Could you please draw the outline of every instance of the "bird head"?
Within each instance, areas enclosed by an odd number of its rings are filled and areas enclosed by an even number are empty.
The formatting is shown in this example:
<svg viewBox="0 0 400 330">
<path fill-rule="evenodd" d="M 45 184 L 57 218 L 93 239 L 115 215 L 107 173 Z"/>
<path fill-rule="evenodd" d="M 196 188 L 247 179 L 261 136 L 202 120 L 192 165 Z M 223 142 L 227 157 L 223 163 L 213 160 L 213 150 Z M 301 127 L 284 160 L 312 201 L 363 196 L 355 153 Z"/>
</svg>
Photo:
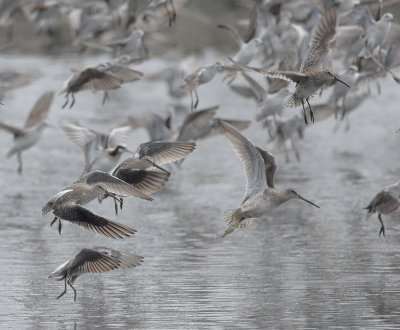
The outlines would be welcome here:
<svg viewBox="0 0 400 330">
<path fill-rule="evenodd" d="M 390 13 L 385 13 L 381 18 L 384 22 L 388 22 L 388 23 L 392 21 L 393 19 L 393 15 Z"/>
<path fill-rule="evenodd" d="M 338 81 L 346 86 L 350 88 L 350 86 L 345 82 L 338 77 L 336 73 L 332 70 L 327 70 L 326 72 L 327 76 L 331 79 L 335 79 L 333 80 Z"/>
<path fill-rule="evenodd" d="M 300 199 L 318 208 L 319 208 L 319 206 L 312 202 L 306 199 L 302 196 L 293 188 L 289 188 L 284 191 L 284 195 L 287 200 L 298 198 L 296 199 Z"/>
</svg>

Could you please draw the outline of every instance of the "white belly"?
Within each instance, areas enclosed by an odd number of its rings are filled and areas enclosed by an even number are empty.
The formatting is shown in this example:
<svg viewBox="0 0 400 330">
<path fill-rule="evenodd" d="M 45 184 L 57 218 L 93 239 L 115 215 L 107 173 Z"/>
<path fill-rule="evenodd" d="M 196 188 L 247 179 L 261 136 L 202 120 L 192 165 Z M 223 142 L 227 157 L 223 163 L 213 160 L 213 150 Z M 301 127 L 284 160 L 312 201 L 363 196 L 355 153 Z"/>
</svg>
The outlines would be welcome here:
<svg viewBox="0 0 400 330">
<path fill-rule="evenodd" d="M 249 218 L 254 218 L 261 217 L 269 212 L 278 206 L 274 203 L 273 202 L 269 196 L 263 196 L 262 199 L 260 195 L 258 196 L 250 199 L 245 202 L 241 207 L 243 215 Z"/>
</svg>

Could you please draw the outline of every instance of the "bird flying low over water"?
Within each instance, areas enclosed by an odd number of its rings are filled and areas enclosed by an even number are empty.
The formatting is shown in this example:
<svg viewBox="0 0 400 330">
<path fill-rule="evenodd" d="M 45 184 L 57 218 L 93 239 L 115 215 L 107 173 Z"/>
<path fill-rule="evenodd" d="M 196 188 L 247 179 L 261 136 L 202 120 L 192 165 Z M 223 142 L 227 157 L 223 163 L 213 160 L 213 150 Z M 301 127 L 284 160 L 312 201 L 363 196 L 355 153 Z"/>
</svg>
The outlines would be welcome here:
<svg viewBox="0 0 400 330">
<path fill-rule="evenodd" d="M 113 238 L 123 238 L 129 236 L 136 231 L 131 228 L 100 216 L 96 215 L 87 209 L 81 206 L 86 204 L 95 199 L 107 194 L 122 203 L 119 197 L 131 196 L 149 200 L 153 199 L 133 186 L 109 174 L 99 171 L 95 171 L 89 173 L 74 183 L 52 197 L 42 208 L 42 216 L 53 210 L 55 217 L 50 224 L 53 225 L 55 221 L 59 220 L 58 232 L 61 233 L 62 224 L 60 220 L 66 220 L 84 227 L 86 229 L 94 231 L 102 235 Z"/>
<path fill-rule="evenodd" d="M 219 106 L 215 106 L 205 109 L 196 111 L 189 114 L 186 117 L 180 128 L 179 133 L 176 139 L 178 141 L 191 141 L 203 139 L 222 133 L 219 125 L 217 121 L 219 118 L 214 117 Z M 226 122 L 238 129 L 243 130 L 247 128 L 251 123 L 250 121 L 246 120 L 222 119 Z"/>
<path fill-rule="evenodd" d="M 61 92 L 65 94 L 66 101 L 61 108 L 65 108 L 69 102 L 69 96 L 71 93 L 72 101 L 69 107 L 71 109 L 75 102 L 74 94 L 80 91 L 88 89 L 95 91 L 99 90 L 105 92 L 103 99 L 103 105 L 108 97 L 107 91 L 120 88 L 123 83 L 136 81 L 142 77 L 143 73 L 129 68 L 125 66 L 116 65 L 111 62 L 106 63 L 101 63 L 96 66 L 86 68 L 80 71 L 74 71 L 72 77 L 68 80 L 67 85 Z"/>
<path fill-rule="evenodd" d="M 74 290 L 74 300 L 76 302 L 77 292 L 73 285 L 76 279 L 80 276 L 86 273 L 100 273 L 115 270 L 132 268 L 139 265 L 143 262 L 143 257 L 130 253 L 121 252 L 105 247 L 95 247 L 91 249 L 87 248 L 82 249 L 79 253 L 72 258 L 61 265 L 47 277 L 50 278 L 56 278 L 56 280 L 60 281 L 64 280 L 65 286 L 65 290 L 56 298 L 58 299 L 67 293 L 67 284 Z"/>
<path fill-rule="evenodd" d="M 182 159 L 185 157 L 195 149 L 196 145 L 194 142 L 178 142 L 158 141 L 153 142 L 141 143 L 136 152 L 139 159 L 142 159 L 146 157 L 159 166 L 168 163 L 174 162 Z"/>
<path fill-rule="evenodd" d="M 14 143 L 12 147 L 7 153 L 7 157 L 11 157 L 12 155 L 17 154 L 19 167 L 18 168 L 18 173 L 22 173 L 23 164 L 22 161 L 22 151 L 28 149 L 37 143 L 41 137 L 43 129 L 50 126 L 44 121 L 47 117 L 49 109 L 54 97 L 54 92 L 46 92 L 37 100 L 28 117 L 23 128 L 20 128 L 0 122 L 0 128 L 14 135 Z"/>
<path fill-rule="evenodd" d="M 229 222 L 229 226 L 222 237 L 231 233 L 236 228 L 244 225 L 243 220 L 251 218 L 258 218 L 263 216 L 283 203 L 289 200 L 297 198 L 319 208 L 319 206 L 301 196 L 295 189 L 291 188 L 280 190 L 275 188 L 273 180 L 276 167 L 276 162 L 274 156 L 262 149 L 256 146 L 242 135 L 238 130 L 223 121 L 219 120 L 222 129 L 242 163 L 245 170 L 247 180 L 245 196 L 239 208 L 224 211 L 224 218 Z"/>
<path fill-rule="evenodd" d="M 367 219 L 374 213 L 378 213 L 378 218 L 381 224 L 381 227 L 379 233 L 379 237 L 382 233 L 385 237 L 385 230 L 383 222 L 380 214 L 390 214 L 398 209 L 400 205 L 400 181 L 396 183 L 388 186 L 387 186 L 377 193 L 374 198 L 373 198 L 365 209 L 367 210 L 366 219 Z"/>
<path fill-rule="evenodd" d="M 320 18 L 312 35 L 309 49 L 301 65 L 300 72 L 288 71 L 269 71 L 263 68 L 257 68 L 245 66 L 238 63 L 231 59 L 230 60 L 242 68 L 258 72 L 271 78 L 277 78 L 291 81 L 296 83 L 296 89 L 292 96 L 283 104 L 288 107 L 296 107 L 302 105 L 305 123 L 308 124 L 304 103 L 307 102 L 309 107 L 311 120 L 314 122 L 314 115 L 309 100 L 312 97 L 329 81 L 336 80 L 349 87 L 347 83 L 341 80 L 333 70 L 324 70 L 322 66 L 330 47 L 330 45 L 334 38 L 336 32 L 337 14 L 335 7 L 330 7 L 325 11 L 324 15 Z"/>
<path fill-rule="evenodd" d="M 83 126 L 78 123 L 64 123 L 59 125 L 71 141 L 75 143 L 78 147 L 84 151 L 85 163 L 83 174 L 87 173 L 94 170 L 100 170 L 106 172 L 112 171 L 118 163 L 123 152 L 130 152 L 126 147 L 127 140 L 133 129 L 129 126 L 124 126 L 112 128 L 108 133 L 102 133 Z"/>
<path fill-rule="evenodd" d="M 196 146 L 194 142 L 176 142 L 159 141 L 144 143 L 140 145 L 136 153 L 136 157 L 131 157 L 127 158 L 115 168 L 112 175 L 131 185 L 140 191 L 146 194 L 151 194 L 161 189 L 169 179 L 171 173 L 165 169 L 161 167 L 161 165 L 181 160 L 194 150 Z M 115 206 L 115 213 L 118 210 L 116 202 L 120 201 L 120 208 L 122 208 L 122 199 L 118 200 L 114 198 Z M 99 197 L 100 201 L 110 195 L 106 193 Z"/>
</svg>

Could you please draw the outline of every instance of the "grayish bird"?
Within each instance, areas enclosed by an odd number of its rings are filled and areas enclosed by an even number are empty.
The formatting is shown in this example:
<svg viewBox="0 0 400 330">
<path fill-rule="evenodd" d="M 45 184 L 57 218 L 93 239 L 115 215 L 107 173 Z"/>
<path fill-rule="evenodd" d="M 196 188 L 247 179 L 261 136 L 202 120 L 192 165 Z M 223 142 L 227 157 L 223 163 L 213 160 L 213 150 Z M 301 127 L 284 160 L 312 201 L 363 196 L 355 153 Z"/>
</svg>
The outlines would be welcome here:
<svg viewBox="0 0 400 330">
<path fill-rule="evenodd" d="M 52 225 L 59 219 L 59 225 L 58 230 L 60 234 L 62 227 L 61 220 L 66 220 L 84 227 L 86 229 L 94 231 L 102 235 L 113 238 L 123 238 L 135 232 L 135 230 L 129 227 L 96 215 L 81 206 L 86 204 L 95 199 L 100 198 L 106 194 L 123 204 L 119 197 L 130 196 L 149 200 L 153 199 L 131 185 L 123 181 L 104 172 L 96 171 L 89 173 L 74 183 L 52 197 L 42 208 L 42 216 L 53 210 L 55 217 L 50 224 Z"/>
<path fill-rule="evenodd" d="M 184 158 L 195 149 L 195 142 L 174 142 L 158 141 L 141 144 L 138 149 L 135 157 L 130 157 L 124 160 L 113 172 L 114 176 L 130 184 L 142 192 L 148 194 L 154 193 L 163 187 L 170 177 L 170 172 L 160 166 L 161 165 L 178 161 Z M 102 199 L 108 197 L 108 193 L 103 195 Z M 117 205 L 115 209 L 117 213 Z"/>
<path fill-rule="evenodd" d="M 342 84 L 340 84 L 336 82 L 333 89 L 332 94 L 333 98 L 338 101 L 342 101 L 342 116 L 343 118 L 346 112 L 345 102 L 346 96 L 349 92 L 349 88 L 346 86 Z M 341 77 L 352 86 L 355 86 L 360 76 L 357 66 L 353 65 L 351 65 L 344 74 L 341 74 Z"/>
<path fill-rule="evenodd" d="M 258 51 L 262 49 L 263 45 L 261 39 L 254 39 L 244 42 L 237 31 L 231 26 L 227 25 L 218 25 L 218 28 L 226 29 L 231 33 L 236 43 L 239 47 L 238 51 L 234 57 L 237 62 L 245 65 L 251 62 L 257 55 Z"/>
<path fill-rule="evenodd" d="M 99 90 L 102 91 L 106 91 L 115 89 L 120 88 L 122 81 L 113 75 L 111 74 L 95 68 L 87 68 L 80 71 L 76 71 L 68 81 L 65 89 L 60 92 L 66 94 L 66 100 L 62 107 L 65 108 L 69 102 L 69 96 L 71 93 L 72 100 L 70 107 L 71 109 L 75 102 L 74 94 L 80 91 L 88 89 L 95 91 Z"/>
<path fill-rule="evenodd" d="M 225 68 L 219 61 L 211 65 L 201 67 L 186 77 L 181 87 L 185 91 L 190 92 L 191 98 L 191 109 L 197 108 L 199 101 L 198 92 L 197 94 L 197 89 L 199 85 L 207 83 L 213 79 L 217 72 L 221 71 Z M 196 97 L 196 101 L 194 103 L 193 96 L 193 91 Z"/>
<path fill-rule="evenodd" d="M 139 146 L 136 152 L 136 157 L 140 159 L 146 158 L 150 160 L 154 163 L 160 166 L 164 164 L 174 162 L 182 159 L 194 150 L 196 145 L 194 142 L 174 142 L 160 141 L 151 142 L 143 143 Z"/>
<path fill-rule="evenodd" d="M 74 290 L 74 301 L 76 301 L 77 291 L 73 285 L 76 279 L 80 276 L 86 273 L 100 273 L 115 270 L 132 268 L 139 265 L 143 262 L 143 257 L 130 253 L 122 252 L 105 247 L 95 247 L 91 249 L 85 248 L 72 258 L 61 265 L 47 277 L 50 278 L 56 278 L 56 280 L 60 281 L 64 280 L 65 286 L 64 291 L 56 298 L 58 299 L 67 293 L 67 284 Z"/>
<path fill-rule="evenodd" d="M 256 102 L 260 112 L 256 115 L 256 120 L 259 121 L 271 115 L 275 116 L 276 114 L 280 114 L 283 109 L 283 102 L 284 98 L 290 94 L 288 90 L 284 88 L 274 93 L 269 93 L 254 79 L 244 72 L 242 72 L 242 76 L 246 79 L 250 86 L 249 88 L 243 87 L 239 90 L 231 85 L 235 91 L 241 95 L 248 97 L 254 98 Z"/>
<path fill-rule="evenodd" d="M 320 19 L 313 33 L 309 49 L 301 65 L 300 72 L 286 71 L 268 71 L 265 69 L 261 69 L 245 66 L 241 67 L 252 70 L 263 74 L 273 78 L 278 78 L 295 82 L 296 86 L 294 94 L 286 101 L 285 106 L 292 107 L 303 106 L 303 112 L 305 123 L 308 124 L 304 103 L 307 102 L 309 107 L 311 120 L 314 121 L 313 111 L 308 100 L 320 90 L 323 85 L 332 80 L 336 80 L 344 84 L 349 87 L 345 82 L 338 78 L 335 72 L 331 70 L 326 70 L 322 69 L 325 58 L 329 50 L 329 46 L 335 35 L 336 27 L 336 18 L 337 16 L 335 7 L 329 7 Z"/>
<path fill-rule="evenodd" d="M 137 21 L 135 25 L 140 28 L 147 32 L 155 32 L 166 26 L 171 26 L 174 21 L 175 23 L 176 15 L 176 9 L 174 4 L 174 0 L 152 0 L 143 11 L 138 14 Z M 188 1 L 180 1 L 179 8 L 185 6 Z"/>
<path fill-rule="evenodd" d="M 247 180 L 245 196 L 239 208 L 224 211 L 224 217 L 229 223 L 229 227 L 224 233 L 223 237 L 234 231 L 238 226 L 242 226 L 242 222 L 246 219 L 251 218 L 259 218 L 278 206 L 287 201 L 295 198 L 303 200 L 312 205 L 319 208 L 317 205 L 301 196 L 295 189 L 291 188 L 280 190 L 275 188 L 273 180 L 276 167 L 276 162 L 274 157 L 266 151 L 257 147 L 247 139 L 236 129 L 223 121 L 218 121 L 223 131 L 243 165 L 245 170 Z"/>
<path fill-rule="evenodd" d="M 155 193 L 163 187 L 170 177 L 170 172 L 162 168 L 152 161 L 150 157 L 145 156 L 141 159 L 134 157 L 130 157 L 121 162 L 113 172 L 112 175 L 132 185 L 145 194 Z"/>
<path fill-rule="evenodd" d="M 171 127 L 171 115 L 169 115 L 165 118 L 157 113 L 144 113 L 146 114 L 133 115 L 129 116 L 127 121 L 126 121 L 121 125 L 128 125 L 134 129 L 141 127 L 145 128 L 148 132 L 150 141 L 160 141 L 169 140 L 172 134 Z"/>
<path fill-rule="evenodd" d="M 131 126 L 126 126 L 116 127 L 112 129 L 107 133 L 102 133 L 83 126 L 78 123 L 62 123 L 60 126 L 65 133 L 80 149 L 84 151 L 85 162 L 84 166 L 83 175 L 93 170 L 101 170 L 105 172 L 109 172 L 117 165 L 120 160 L 121 155 L 125 152 L 130 152 L 126 147 L 127 140 L 133 129 Z"/>
<path fill-rule="evenodd" d="M 299 114 L 294 114 L 288 117 L 273 116 L 267 117 L 264 123 L 268 130 L 270 138 L 271 138 L 269 142 L 271 144 L 280 151 L 285 151 L 285 156 L 286 162 L 289 162 L 289 151 L 293 151 L 295 154 L 297 160 L 300 161 L 300 154 L 297 148 L 297 144 L 294 135 L 296 131 L 301 139 L 304 135 L 304 131 L 306 127 L 304 122 Z"/>
<path fill-rule="evenodd" d="M 385 237 L 385 228 L 380 214 L 390 214 L 398 209 L 400 205 L 400 180 L 399 182 L 385 187 L 379 192 L 375 196 L 370 202 L 366 208 L 367 212 L 365 219 L 368 219 L 373 213 L 378 213 L 378 218 L 381 224 L 381 227 L 379 233 L 379 237 L 382 233 Z"/>
<path fill-rule="evenodd" d="M 18 165 L 18 173 L 22 173 L 23 166 L 22 159 L 22 151 L 30 148 L 38 142 L 41 137 L 44 128 L 49 127 L 49 125 L 44 121 L 47 117 L 49 109 L 54 97 L 54 92 L 46 92 L 38 99 L 31 110 L 23 128 L 20 128 L 0 122 L 0 128 L 14 135 L 14 143 L 12 147 L 7 153 L 7 157 L 10 157 L 17 153 Z"/>
<path fill-rule="evenodd" d="M 215 106 L 202 110 L 196 111 L 187 115 L 184 121 L 181 126 L 179 133 L 176 139 L 178 141 L 193 141 L 207 138 L 218 134 L 222 134 L 220 126 L 218 123 L 218 118 L 214 117 L 219 106 Z M 222 119 L 226 122 L 233 126 L 239 130 L 244 130 L 252 123 L 247 120 L 236 120 Z"/>
<path fill-rule="evenodd" d="M 360 56 L 365 57 L 369 57 L 374 55 L 374 51 L 378 48 L 379 54 L 391 27 L 391 23 L 393 19 L 393 15 L 391 13 L 387 13 L 383 14 L 381 18 L 377 21 L 375 21 L 370 12 L 368 8 L 364 7 L 358 7 L 353 11 L 352 15 L 356 16 L 361 21 L 364 31 L 364 48 L 360 51 Z"/>
<path fill-rule="evenodd" d="M 66 94 L 66 100 L 62 107 L 62 108 L 66 107 L 69 102 L 69 96 L 71 93 L 72 100 L 70 107 L 71 109 L 75 102 L 74 94 L 80 91 L 88 89 L 95 91 L 104 91 L 103 104 L 107 100 L 108 96 L 107 91 L 120 88 L 123 83 L 136 81 L 142 77 L 143 73 L 129 68 L 126 66 L 122 66 L 109 61 L 105 63 L 101 63 L 93 67 L 89 67 L 79 71 L 74 71 L 73 75 L 67 82 L 65 89 L 60 92 Z"/>
</svg>

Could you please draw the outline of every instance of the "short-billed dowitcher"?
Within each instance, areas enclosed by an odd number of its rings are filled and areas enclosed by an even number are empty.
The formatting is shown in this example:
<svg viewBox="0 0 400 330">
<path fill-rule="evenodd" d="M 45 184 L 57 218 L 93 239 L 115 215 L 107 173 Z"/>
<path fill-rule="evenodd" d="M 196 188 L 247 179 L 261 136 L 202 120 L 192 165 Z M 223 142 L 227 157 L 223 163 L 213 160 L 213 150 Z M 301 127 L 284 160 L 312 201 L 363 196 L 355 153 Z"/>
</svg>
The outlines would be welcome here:
<svg viewBox="0 0 400 330">
<path fill-rule="evenodd" d="M 390 13 L 386 13 L 381 16 L 377 21 L 373 18 L 369 9 L 365 7 L 358 7 L 350 14 L 359 19 L 363 27 L 364 33 L 363 39 L 364 41 L 364 47 L 360 52 L 359 56 L 366 57 L 374 56 L 374 52 L 377 48 L 380 56 L 381 53 L 381 49 L 389 32 L 391 28 L 391 23 L 393 20 L 393 15 Z"/>
<path fill-rule="evenodd" d="M 257 147 L 242 135 L 238 130 L 226 123 L 220 120 L 219 123 L 225 135 L 228 139 L 239 158 L 244 165 L 247 181 L 245 196 L 239 208 L 224 211 L 224 218 L 229 221 L 229 226 L 222 237 L 227 235 L 234 231 L 238 226 L 242 226 L 245 219 L 261 217 L 281 204 L 289 200 L 297 198 L 319 208 L 317 205 L 301 196 L 295 189 L 291 188 L 280 190 L 275 188 L 273 181 L 276 165 L 275 159 L 271 154 L 264 150 Z"/>
<path fill-rule="evenodd" d="M 257 68 L 244 66 L 232 60 L 231 61 L 243 68 L 252 70 L 273 78 L 277 78 L 292 81 L 296 83 L 296 88 L 294 94 L 286 101 L 285 106 L 292 107 L 303 106 L 303 112 L 305 123 L 308 124 L 304 103 L 307 102 L 309 107 L 311 120 L 314 121 L 313 111 L 309 102 L 309 98 L 313 96 L 320 90 L 323 85 L 332 80 L 336 80 L 342 83 L 348 87 L 351 87 L 339 78 L 333 70 L 324 70 L 322 66 L 329 50 L 330 44 L 334 38 L 336 29 L 337 13 L 335 7 L 330 7 L 325 11 L 324 15 L 320 18 L 316 27 L 312 35 L 310 47 L 301 65 L 300 72 L 286 71 L 269 71 L 264 68 Z"/>
<path fill-rule="evenodd" d="M 126 159 L 120 164 L 116 168 L 113 172 L 114 176 L 130 184 L 145 194 L 153 193 L 161 189 L 169 178 L 170 172 L 161 167 L 161 165 L 181 160 L 195 149 L 195 142 L 174 142 L 158 141 L 156 142 L 150 142 L 141 144 L 136 153 L 136 157 L 130 157 Z M 101 196 L 99 200 L 102 200 L 110 195 L 106 193 Z M 115 205 L 116 214 L 118 209 L 116 203 L 117 201 L 114 197 Z M 122 209 L 122 198 L 119 205 Z"/>
<path fill-rule="evenodd" d="M 162 141 L 167 140 L 171 137 L 172 133 L 171 126 L 171 114 L 165 117 L 157 113 L 148 113 L 134 115 L 130 115 L 126 121 L 121 125 L 128 125 L 134 129 L 141 127 L 145 128 L 148 132 L 150 141 Z"/>
<path fill-rule="evenodd" d="M 202 84 L 204 84 L 212 80 L 218 71 L 220 71 L 223 69 L 223 65 L 219 62 L 217 62 L 211 65 L 201 67 L 186 77 L 181 87 L 185 91 L 190 92 L 191 98 L 191 110 L 196 109 L 199 102 L 199 99 L 197 91 L 197 87 Z M 193 91 L 196 97 L 196 101 L 193 100 Z"/>
<path fill-rule="evenodd" d="M 194 142 L 178 142 L 157 141 L 153 142 L 141 143 L 136 152 L 136 156 L 140 159 L 145 157 L 153 162 L 159 166 L 167 163 L 171 163 L 182 159 L 185 157 L 195 149 L 196 145 Z"/>
<path fill-rule="evenodd" d="M 69 96 L 71 93 L 72 101 L 69 107 L 72 108 L 75 102 L 74 94 L 83 90 L 90 89 L 93 91 L 104 91 L 103 104 L 107 100 L 108 96 L 107 91 L 116 89 L 121 87 L 121 84 L 135 81 L 141 78 L 143 74 L 139 71 L 133 70 L 125 66 L 116 65 L 111 62 L 107 62 L 105 63 L 101 63 L 96 66 L 86 68 L 80 71 L 74 71 L 72 77 L 68 80 L 67 85 L 61 92 L 66 94 L 65 96 L 66 100 L 62 107 L 62 108 L 66 107 L 69 102 Z"/>
<path fill-rule="evenodd" d="M 381 227 L 379 233 L 379 237 L 382 233 L 385 237 L 385 230 L 383 222 L 380 214 L 389 214 L 395 211 L 399 208 L 400 204 L 400 181 L 396 183 L 385 187 L 379 192 L 378 192 L 365 209 L 367 210 L 367 214 L 365 218 L 367 219 L 374 213 L 378 213 L 378 218 L 381 224 Z"/>
<path fill-rule="evenodd" d="M 78 147 L 84 151 L 85 163 L 83 174 L 87 173 L 94 170 L 100 170 L 106 172 L 113 170 L 120 160 L 122 153 L 127 152 L 131 152 L 126 147 L 127 140 L 133 129 L 129 126 L 116 127 L 112 129 L 107 133 L 101 133 L 89 128 L 83 126 L 78 123 L 63 123 L 60 126 L 65 133 Z"/>
<path fill-rule="evenodd" d="M 74 301 L 76 301 L 77 291 L 73 286 L 76 279 L 80 276 L 86 273 L 100 273 L 120 269 L 128 269 L 140 265 L 143 261 L 143 257 L 130 253 L 121 252 L 105 247 L 95 247 L 91 249 L 87 248 L 82 249 L 79 253 L 72 258 L 61 265 L 47 277 L 50 278 L 55 278 L 60 281 L 64 280 L 65 286 L 64 291 L 56 298 L 58 299 L 67 293 L 67 284 L 74 290 Z"/>
<path fill-rule="evenodd" d="M 51 226 L 55 221 L 59 220 L 58 232 L 61 233 L 62 224 L 60 220 L 66 220 L 84 227 L 86 229 L 91 230 L 108 237 L 117 238 L 123 238 L 135 232 L 135 230 L 129 227 L 96 215 L 81 206 L 86 204 L 95 199 L 100 198 L 104 195 L 110 196 L 122 203 L 120 197 L 131 196 L 149 200 L 153 199 L 133 186 L 123 181 L 104 172 L 96 171 L 89 173 L 74 183 L 52 197 L 42 208 L 42 216 L 53 210 L 55 217 L 51 223 Z"/>
<path fill-rule="evenodd" d="M 39 140 L 42 134 L 43 129 L 51 125 L 49 125 L 44 121 L 47 117 L 48 112 L 54 96 L 54 92 L 46 92 L 37 100 L 28 117 L 23 128 L 20 128 L 0 122 L 0 129 L 6 130 L 14 135 L 14 143 L 12 147 L 7 153 L 7 157 L 11 157 L 12 155 L 17 154 L 18 162 L 18 173 L 22 173 L 23 164 L 22 163 L 22 152 L 36 144 Z"/>
<path fill-rule="evenodd" d="M 193 141 L 207 138 L 217 134 L 221 134 L 222 133 L 216 117 L 214 117 L 219 106 L 215 106 L 206 109 L 193 112 L 187 115 L 185 119 L 180 128 L 179 133 L 176 139 L 178 141 Z M 239 130 L 244 130 L 252 123 L 247 120 L 238 120 L 222 119 L 226 122 L 233 126 Z"/>
</svg>

